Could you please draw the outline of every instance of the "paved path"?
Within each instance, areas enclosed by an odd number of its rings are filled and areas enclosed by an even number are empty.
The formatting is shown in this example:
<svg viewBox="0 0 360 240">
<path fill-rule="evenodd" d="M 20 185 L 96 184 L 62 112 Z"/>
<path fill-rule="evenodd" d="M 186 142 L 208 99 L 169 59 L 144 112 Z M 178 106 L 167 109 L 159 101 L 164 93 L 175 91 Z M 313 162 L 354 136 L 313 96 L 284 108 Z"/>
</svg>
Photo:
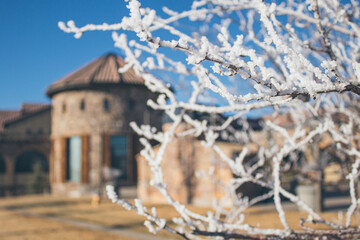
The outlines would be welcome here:
<svg viewBox="0 0 360 240">
<path fill-rule="evenodd" d="M 152 235 L 151 233 L 148 234 L 125 229 L 121 229 L 115 228 L 110 227 L 99 224 L 77 220 L 66 218 L 63 217 L 44 214 L 21 210 L 15 209 L 7 209 L 9 210 L 22 215 L 27 216 L 33 217 L 44 218 L 69 224 L 73 226 L 75 226 L 87 229 L 98 231 L 100 231 L 112 234 L 120 235 L 126 237 L 132 238 L 138 240 L 169 240 L 169 238 L 161 237 L 156 235 Z"/>
</svg>

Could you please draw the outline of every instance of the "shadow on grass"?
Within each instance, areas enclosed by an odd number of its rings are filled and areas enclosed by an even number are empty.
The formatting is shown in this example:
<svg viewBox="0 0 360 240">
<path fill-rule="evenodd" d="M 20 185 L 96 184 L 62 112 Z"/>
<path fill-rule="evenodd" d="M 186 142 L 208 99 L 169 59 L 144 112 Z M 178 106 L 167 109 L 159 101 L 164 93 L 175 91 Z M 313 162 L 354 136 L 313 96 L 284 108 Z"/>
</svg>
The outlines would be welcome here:
<svg viewBox="0 0 360 240">
<path fill-rule="evenodd" d="M 117 224 L 109 226 L 107 227 L 110 229 L 116 230 L 117 229 L 127 229 L 131 228 L 144 227 L 145 229 L 144 222 L 145 221 L 136 221 L 138 222 L 134 222 L 126 224 Z"/>
<path fill-rule="evenodd" d="M 42 218 L 49 218 L 55 220 L 57 219 L 60 220 L 67 222 L 67 221 L 71 221 L 88 224 L 95 224 L 100 226 L 106 229 L 112 230 L 123 229 L 135 228 L 140 227 L 144 227 L 144 220 L 140 220 L 134 221 L 124 224 L 115 224 L 107 225 L 100 221 L 84 219 L 79 219 L 70 217 L 65 214 L 51 213 L 46 213 L 36 214 L 29 212 L 30 213 L 22 212 L 22 215 L 27 216 L 34 217 L 34 216 Z"/>
<path fill-rule="evenodd" d="M 53 207 L 68 206 L 81 203 L 89 203 L 89 200 L 78 200 L 74 201 L 62 200 L 63 201 L 45 202 L 30 203 L 20 204 L 8 205 L 0 207 L 0 209 L 16 210 L 32 208 L 41 207 L 49 207 L 49 208 Z"/>
</svg>

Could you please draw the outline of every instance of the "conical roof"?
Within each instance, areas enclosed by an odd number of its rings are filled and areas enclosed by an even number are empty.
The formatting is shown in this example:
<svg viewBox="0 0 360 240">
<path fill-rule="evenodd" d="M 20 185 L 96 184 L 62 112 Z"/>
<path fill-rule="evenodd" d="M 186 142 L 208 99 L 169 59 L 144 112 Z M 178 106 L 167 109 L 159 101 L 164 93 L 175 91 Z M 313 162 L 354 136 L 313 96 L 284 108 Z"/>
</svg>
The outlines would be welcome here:
<svg viewBox="0 0 360 240">
<path fill-rule="evenodd" d="M 50 97 L 57 93 L 70 90 L 74 90 L 87 89 L 106 85 L 110 84 L 113 85 L 124 84 L 128 84 L 143 85 L 144 81 L 142 78 L 135 74 L 134 70 L 130 69 L 124 73 L 119 73 L 118 69 L 126 64 L 124 60 L 120 57 L 112 53 L 109 53 L 89 63 L 84 66 L 52 84 L 47 90 L 46 94 Z"/>
</svg>

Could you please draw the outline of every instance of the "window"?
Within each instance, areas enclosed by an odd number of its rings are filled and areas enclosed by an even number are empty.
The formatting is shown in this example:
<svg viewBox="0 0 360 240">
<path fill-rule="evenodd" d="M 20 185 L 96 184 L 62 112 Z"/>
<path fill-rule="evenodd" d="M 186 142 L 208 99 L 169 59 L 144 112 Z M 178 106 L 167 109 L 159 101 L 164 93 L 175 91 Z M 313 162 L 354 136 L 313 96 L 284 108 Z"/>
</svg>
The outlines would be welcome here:
<svg viewBox="0 0 360 240">
<path fill-rule="evenodd" d="M 48 180 L 49 172 L 49 163 L 45 155 L 40 152 L 36 151 L 26 151 L 17 157 L 15 162 L 14 186 L 15 193 L 19 190 L 23 194 L 28 194 L 41 193 L 49 190 L 49 178 Z"/>
<path fill-rule="evenodd" d="M 65 113 L 66 111 L 66 104 L 64 102 L 62 105 L 62 112 Z"/>
<path fill-rule="evenodd" d="M 110 162 L 112 170 L 113 169 L 120 170 L 120 174 L 119 179 L 124 180 L 128 180 L 129 177 L 128 172 L 129 168 L 128 163 L 128 147 L 127 136 L 125 135 L 118 135 L 114 136 L 110 136 L 110 145 L 111 157 Z"/>
<path fill-rule="evenodd" d="M 143 123 L 146 124 L 150 124 L 150 121 L 151 117 L 149 109 L 146 109 L 144 112 L 143 119 Z"/>
<path fill-rule="evenodd" d="M 250 153 L 246 155 L 243 160 L 243 165 L 246 167 L 252 167 L 250 166 L 254 164 L 258 161 L 258 157 L 257 153 Z M 232 153 L 232 158 L 235 162 L 236 158 L 238 158 L 241 153 L 237 151 Z"/>
<path fill-rule="evenodd" d="M 43 154 L 36 151 L 29 151 L 22 153 L 16 160 L 15 169 L 15 173 L 30 173 L 35 171 L 36 165 L 40 166 L 41 171 L 48 172 L 49 170 L 48 162 L 46 158 Z"/>
<path fill-rule="evenodd" d="M 110 108 L 110 104 L 108 99 L 104 99 L 103 104 L 103 109 L 107 112 L 109 112 Z"/>
<path fill-rule="evenodd" d="M 129 101 L 128 99 L 128 108 L 129 110 L 133 110 L 135 106 L 135 104 L 134 100 L 130 99 Z"/>
<path fill-rule="evenodd" d="M 5 162 L 1 156 L 0 157 L 0 174 L 7 172 L 6 171 L 6 167 Z"/>
<path fill-rule="evenodd" d="M 67 148 L 66 146 L 67 151 L 66 156 L 66 180 L 68 181 L 80 183 L 81 181 L 81 175 L 82 149 L 82 140 L 80 136 L 73 136 L 75 137 L 71 137 L 66 140 Z"/>
<path fill-rule="evenodd" d="M 85 101 L 83 98 L 80 103 L 80 110 L 85 110 Z"/>
</svg>

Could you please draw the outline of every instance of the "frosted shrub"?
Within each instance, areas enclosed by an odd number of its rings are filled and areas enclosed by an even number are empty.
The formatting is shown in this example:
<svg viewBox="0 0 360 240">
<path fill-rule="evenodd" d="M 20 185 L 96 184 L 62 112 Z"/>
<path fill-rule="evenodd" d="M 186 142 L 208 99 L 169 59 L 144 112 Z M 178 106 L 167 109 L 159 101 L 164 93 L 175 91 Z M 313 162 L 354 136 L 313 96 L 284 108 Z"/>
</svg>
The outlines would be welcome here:
<svg viewBox="0 0 360 240">
<path fill-rule="evenodd" d="M 354 238 L 359 235 L 359 230 L 350 226 L 351 219 L 360 201 L 356 193 L 356 187 L 359 175 L 360 155 L 358 140 L 360 119 L 358 105 L 360 70 L 359 56 L 360 50 L 359 5 L 358 1 L 309 0 L 305 1 L 281 1 L 277 4 L 269 1 L 251 0 L 195 0 L 188 10 L 180 12 L 164 7 L 160 16 L 154 9 L 142 8 L 138 0 L 129 0 L 127 5 L 131 14 L 115 24 L 88 25 L 78 28 L 73 21 L 58 24 L 64 32 L 73 33 L 77 39 L 86 31 L 106 30 L 111 31 L 115 45 L 125 53 L 127 65 L 118 71 L 123 72 L 132 67 L 143 78 L 148 89 L 159 94 L 156 102 L 149 100 L 147 105 L 156 110 L 162 110 L 173 124 L 165 130 L 131 124 L 132 128 L 140 135 L 144 148 L 142 152 L 153 174 L 151 183 L 177 211 L 180 217 L 173 220 L 175 228 L 157 216 L 155 208 L 150 211 L 143 206 L 140 200 L 136 200 L 134 205 L 118 198 L 112 187 L 107 188 L 109 197 L 114 201 L 146 217 L 145 226 L 153 233 L 165 229 L 186 239 L 196 239 L 203 236 L 225 238 L 281 238 L 304 239 L 321 238 L 325 239 Z M 177 137 L 190 137 L 200 139 L 205 147 L 211 148 L 233 173 L 234 178 L 224 185 L 226 196 L 233 203 L 230 208 L 217 207 L 206 215 L 201 215 L 190 210 L 183 204 L 175 200 L 168 191 L 161 166 L 167 146 Z M 322 169 L 327 165 L 326 161 L 319 162 L 319 145 L 325 141 L 342 157 L 343 170 L 349 185 L 351 200 L 344 223 L 323 218 L 284 186 L 284 174 L 301 168 L 297 152 L 310 152 L 316 165 Z M 245 210 L 266 199 L 272 199 L 282 225 L 279 229 L 268 229 L 246 224 Z M 304 227 L 304 231 L 292 231 L 282 204 L 284 197 L 308 212 L 308 218 L 300 220 L 302 225 L 307 222 L 326 224 L 334 230 L 322 231 Z M 270 189 L 263 195 L 249 199 L 235 192 L 241 185 L 248 182 Z M 256 114 L 264 119 L 262 136 L 267 139 L 267 145 L 254 141 L 255 132 L 245 119 Z M 219 139 L 244 145 L 243 151 L 231 158 L 224 153 L 218 144 Z M 249 152 L 248 144 L 257 144 L 256 161 L 249 162 L 243 161 Z M 223 120 L 214 122 L 193 117 L 199 115 L 218 115 Z M 164 82 L 150 73 L 155 71 L 159 76 L 168 76 L 171 80 Z M 128 40 L 128 31 L 136 33 L 137 39 Z M 154 140 L 159 143 L 155 148 L 149 143 Z M 233 127 L 238 121 L 242 123 L 240 128 Z M 210 170 L 196 175 L 212 174 Z M 179 129 L 180 124 L 186 124 L 186 128 Z"/>
</svg>

